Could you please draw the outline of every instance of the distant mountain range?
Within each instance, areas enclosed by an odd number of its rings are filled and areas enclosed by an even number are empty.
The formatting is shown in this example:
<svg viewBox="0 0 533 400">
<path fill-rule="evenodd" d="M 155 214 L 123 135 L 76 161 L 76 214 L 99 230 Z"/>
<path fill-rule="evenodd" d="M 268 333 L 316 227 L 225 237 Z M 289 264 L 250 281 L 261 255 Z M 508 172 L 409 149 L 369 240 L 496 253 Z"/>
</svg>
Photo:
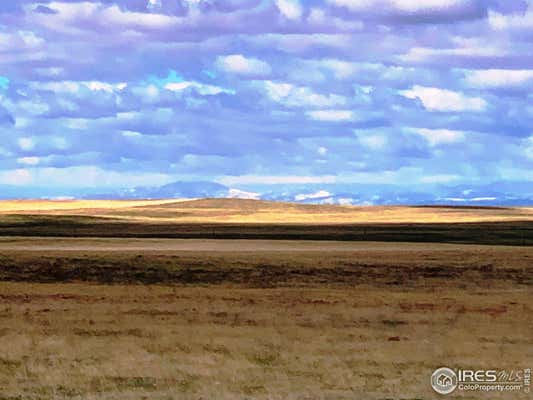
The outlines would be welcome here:
<svg viewBox="0 0 533 400">
<path fill-rule="evenodd" d="M 217 183 L 205 181 L 198 181 L 194 182 L 176 182 L 157 187 L 139 187 L 127 189 L 121 189 L 115 192 L 98 194 L 89 197 L 96 199 L 149 199 L 178 198 L 195 198 L 218 197 L 226 197 L 229 190 L 226 186 Z"/>
<path fill-rule="evenodd" d="M 155 199 L 178 198 L 237 198 L 285 201 L 307 204 L 376 205 L 408 204 L 413 205 L 435 205 L 439 204 L 456 205 L 491 205 L 514 206 L 533 205 L 533 185 L 528 182 L 504 182 L 473 186 L 464 185 L 450 186 L 433 186 L 413 188 L 399 185 L 337 184 L 258 185 L 232 188 L 218 183 L 206 181 L 182 181 L 154 187 L 121 188 L 105 192 L 100 189 L 89 188 L 85 189 L 62 189 L 46 187 L 34 188 L 15 186 L 0 186 L 0 198 L 9 199 L 39 198 L 44 199 Z"/>
</svg>

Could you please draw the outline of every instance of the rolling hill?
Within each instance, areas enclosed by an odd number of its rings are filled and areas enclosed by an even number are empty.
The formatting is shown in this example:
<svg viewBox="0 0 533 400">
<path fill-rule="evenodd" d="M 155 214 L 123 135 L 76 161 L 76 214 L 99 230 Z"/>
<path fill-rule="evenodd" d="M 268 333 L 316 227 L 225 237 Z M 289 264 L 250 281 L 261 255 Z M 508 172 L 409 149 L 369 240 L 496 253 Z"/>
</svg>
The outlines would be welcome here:
<svg viewBox="0 0 533 400">
<path fill-rule="evenodd" d="M 361 206 L 317 205 L 244 199 L 215 198 L 217 199 L 177 200 L 173 199 L 161 200 L 127 201 L 112 200 L 20 201 L 0 201 L 0 214 L 72 216 L 100 217 L 120 220 L 157 223 L 257 223 L 330 224 L 385 223 L 448 223 L 526 221 L 533 221 L 533 208 L 505 207 L 429 206 Z"/>
</svg>

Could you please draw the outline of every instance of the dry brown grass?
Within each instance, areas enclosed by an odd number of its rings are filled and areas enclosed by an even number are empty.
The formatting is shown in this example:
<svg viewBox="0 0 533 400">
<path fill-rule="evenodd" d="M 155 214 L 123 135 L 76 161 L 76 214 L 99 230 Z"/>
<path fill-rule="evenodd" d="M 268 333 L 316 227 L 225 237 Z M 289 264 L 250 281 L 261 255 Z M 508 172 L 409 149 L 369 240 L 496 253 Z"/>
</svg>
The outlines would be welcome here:
<svg viewBox="0 0 533 400">
<path fill-rule="evenodd" d="M 175 203 L 182 200 L 173 199 L 173 200 L 85 200 L 0 200 L 0 213 L 35 212 L 61 212 L 71 210 L 104 209 L 117 209 L 151 205 L 154 206 L 163 205 L 167 203 Z"/>
<path fill-rule="evenodd" d="M 0 244 L 0 270 L 6 279 L 27 281 L 0 281 L 0 400 L 126 399 L 250 399 L 267 400 L 408 399 L 438 399 L 428 384 L 433 369 L 445 365 L 460 367 L 523 368 L 531 365 L 533 357 L 532 248 L 520 247 L 419 244 L 235 241 L 56 239 L 4 238 Z M 145 276 L 136 273 L 149 268 L 154 271 L 165 271 L 193 279 L 147 285 L 139 284 Z M 117 278 L 112 285 L 93 284 L 83 271 L 100 269 Z M 30 283 L 33 273 L 42 278 L 47 274 L 55 283 Z M 66 274 L 70 268 L 76 271 L 72 283 Z M 462 398 L 489 398 L 480 393 Z M 490 394 L 490 398 L 511 398 L 507 395 Z M 515 392 L 512 398 L 531 398 Z M 223 276 L 223 280 L 209 280 L 213 276 Z"/>
<path fill-rule="evenodd" d="M 474 263 L 482 259 L 491 264 L 505 264 L 506 260 L 514 263 L 529 264 L 528 257 L 533 257 L 533 247 L 527 247 L 473 245 L 442 243 L 435 243 L 360 241 L 292 240 L 204 239 L 129 238 L 97 238 L 91 237 L 81 238 L 67 237 L 63 238 L 47 237 L 0 237 L 0 253 L 5 255 L 12 251 L 41 255 L 56 251 L 67 253 L 94 252 L 107 258 L 106 252 L 125 255 L 137 252 L 144 255 L 156 254 L 169 256 L 176 255 L 192 254 L 198 259 L 205 259 L 219 253 L 237 256 L 251 255 L 252 260 L 264 255 L 266 262 L 279 256 L 289 263 L 296 263 L 306 259 L 309 265 L 328 264 L 338 255 L 352 257 L 354 261 L 373 263 L 407 264 L 411 265 L 443 263 L 450 265 L 463 265 L 470 262 Z M 327 254 L 327 258 L 317 258 L 317 253 Z"/>
<path fill-rule="evenodd" d="M 533 355 L 531 292 L 526 290 L 483 290 L 468 292 L 455 288 L 430 291 L 385 290 L 369 287 L 347 289 L 255 289 L 218 287 L 202 288 L 154 286 L 99 286 L 82 284 L 36 285 L 22 283 L 1 283 L 0 338 L 0 399 L 363 399 L 435 399 L 428 382 L 431 371 L 441 366 L 522 368 L 530 363 Z M 504 396 L 491 395 L 491 398 L 509 398 Z M 512 398 L 530 398 L 519 394 Z"/>
<path fill-rule="evenodd" d="M 403 223 L 408 222 L 437 223 L 498 221 L 533 221 L 533 208 L 447 207 L 357 206 L 304 205 L 289 203 L 231 199 L 204 199 L 200 200 L 107 201 L 102 200 L 88 201 L 0 201 L 0 214 L 34 214 L 98 216 L 150 222 L 197 223 L 219 222 L 226 223 L 295 223 L 318 224 L 343 223 Z"/>
</svg>

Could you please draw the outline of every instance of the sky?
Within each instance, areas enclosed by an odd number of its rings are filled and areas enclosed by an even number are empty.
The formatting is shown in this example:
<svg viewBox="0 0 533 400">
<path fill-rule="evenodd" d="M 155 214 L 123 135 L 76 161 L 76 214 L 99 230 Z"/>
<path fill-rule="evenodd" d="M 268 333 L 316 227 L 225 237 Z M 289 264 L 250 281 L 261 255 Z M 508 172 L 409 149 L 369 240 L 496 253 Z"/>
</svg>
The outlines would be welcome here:
<svg viewBox="0 0 533 400">
<path fill-rule="evenodd" d="M 128 187 L 164 184 L 175 181 L 213 181 L 229 186 L 312 184 L 376 184 L 421 187 L 428 185 L 475 185 L 499 182 L 533 183 L 533 0 L 200 0 L 0 1 L 0 185 L 67 187 Z"/>
</svg>

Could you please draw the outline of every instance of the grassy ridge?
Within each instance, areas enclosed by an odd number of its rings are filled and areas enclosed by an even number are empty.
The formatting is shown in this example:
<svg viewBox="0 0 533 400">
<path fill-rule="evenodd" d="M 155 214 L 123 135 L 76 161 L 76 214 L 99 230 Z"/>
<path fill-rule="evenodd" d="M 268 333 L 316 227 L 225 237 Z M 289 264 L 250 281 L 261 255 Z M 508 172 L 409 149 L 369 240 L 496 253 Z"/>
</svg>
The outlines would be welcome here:
<svg viewBox="0 0 533 400">
<path fill-rule="evenodd" d="M 430 223 L 400 223 L 388 224 L 380 223 L 364 224 L 268 224 L 248 223 L 244 224 L 234 223 L 155 223 L 87 216 L 49 215 L 3 215 L 0 219 L 0 236 L 48 236 L 71 237 L 180 238 L 238 239 L 329 240 L 354 241 L 421 242 L 434 242 L 503 245 L 533 245 L 533 221 Z"/>
</svg>

